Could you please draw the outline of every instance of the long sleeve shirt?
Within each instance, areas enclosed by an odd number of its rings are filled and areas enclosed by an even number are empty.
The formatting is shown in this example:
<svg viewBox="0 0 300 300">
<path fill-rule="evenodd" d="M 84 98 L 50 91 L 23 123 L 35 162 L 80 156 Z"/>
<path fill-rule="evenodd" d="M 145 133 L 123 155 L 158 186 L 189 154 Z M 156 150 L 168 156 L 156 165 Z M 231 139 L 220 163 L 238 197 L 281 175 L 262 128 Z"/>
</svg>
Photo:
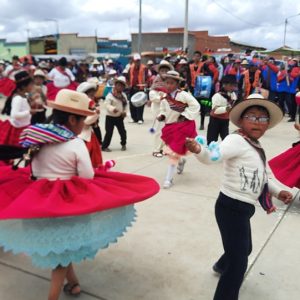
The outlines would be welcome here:
<svg viewBox="0 0 300 300">
<path fill-rule="evenodd" d="M 112 93 L 110 93 L 106 96 L 105 103 L 105 107 L 107 111 L 106 115 L 107 114 L 109 116 L 117 117 L 121 116 L 122 113 L 127 113 L 128 107 L 127 101 L 127 97 L 125 93 L 122 93 L 123 96 L 126 101 L 126 105 L 119 99 L 115 97 Z M 117 109 L 117 112 L 114 112 L 114 109 Z"/>
<path fill-rule="evenodd" d="M 63 88 L 66 87 L 71 84 L 71 82 L 75 80 L 75 78 L 73 74 L 70 69 L 66 68 L 64 72 L 68 75 L 65 75 L 55 68 L 53 68 L 48 75 L 48 78 L 53 81 L 54 85 L 59 88 Z"/>
<path fill-rule="evenodd" d="M 31 115 L 30 110 L 31 108 L 28 102 L 27 98 L 22 97 L 19 95 L 17 95 L 13 97 L 11 107 L 10 122 L 14 127 L 19 128 L 24 127 L 30 125 L 31 121 Z"/>
<path fill-rule="evenodd" d="M 266 168 L 257 151 L 241 136 L 237 134 L 230 134 L 219 144 L 221 157 L 217 162 L 223 162 L 223 168 L 224 170 L 220 189 L 222 193 L 234 199 L 252 204 L 255 204 L 262 192 L 265 183 L 268 182 L 269 190 L 271 194 L 277 197 L 281 189 L 273 179 L 269 179 L 273 177 L 270 168 Z M 216 162 L 211 161 L 208 149 L 204 147 L 201 147 L 201 152 L 195 155 L 200 162 L 207 164 L 211 164 Z"/>
</svg>

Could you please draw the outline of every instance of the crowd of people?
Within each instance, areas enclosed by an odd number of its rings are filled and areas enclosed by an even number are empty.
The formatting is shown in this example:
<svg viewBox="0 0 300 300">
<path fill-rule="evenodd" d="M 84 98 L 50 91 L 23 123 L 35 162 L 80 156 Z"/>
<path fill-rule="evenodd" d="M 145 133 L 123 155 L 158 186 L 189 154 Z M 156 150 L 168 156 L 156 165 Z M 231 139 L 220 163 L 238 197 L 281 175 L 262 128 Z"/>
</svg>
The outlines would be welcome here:
<svg viewBox="0 0 300 300">
<path fill-rule="evenodd" d="M 0 206 L 0 245 L 17 253 L 27 253 L 35 266 L 52 268 L 52 274 L 48 300 L 57 300 L 65 280 L 64 292 L 77 297 L 80 293 L 80 284 L 72 264 L 88 258 L 94 258 L 98 250 L 115 241 L 133 221 L 135 216 L 133 204 L 151 197 L 160 190 L 156 181 L 148 177 L 108 171 L 116 162 L 103 160 L 102 152 L 109 152 L 115 126 L 119 133 L 122 152 L 127 150 L 127 132 L 124 120 L 128 115 L 130 123 L 144 124 L 144 107 L 150 105 L 153 116 L 153 125 L 150 131 L 154 133 L 152 155 L 156 158 L 168 157 L 168 165 L 163 188 L 170 189 L 174 183 L 175 173 L 183 174 L 188 154 L 194 153 L 199 162 L 207 164 L 224 162 L 224 173 L 215 212 L 225 252 L 212 268 L 221 276 L 213 300 L 237 300 L 252 248 L 250 220 L 255 211 L 256 200 L 268 214 L 276 211 L 271 195 L 289 205 L 295 195 L 291 191 L 292 187 L 300 188 L 300 144 L 296 142 L 293 148 L 271 160 L 270 164 L 275 175 L 286 187 L 278 186 L 268 166 L 268 161 L 259 140 L 267 131 L 280 123 L 285 114 L 289 114 L 289 121 L 295 122 L 300 85 L 300 69 L 298 60 L 292 59 L 285 64 L 279 64 L 271 57 L 261 59 L 255 55 L 239 57 L 230 54 L 218 61 L 212 56 L 208 57 L 195 50 L 192 61 L 186 55 L 176 56 L 168 55 L 155 63 L 151 60 L 143 65 L 141 55 L 135 54 L 124 68 L 114 60 L 70 62 L 64 57 L 55 62 L 49 61 L 21 60 L 14 56 L 10 65 L 0 60 L 0 92 L 7 97 L 2 113 L 8 115 L 7 120 L 0 122 L 0 196 L 4 204 Z M 205 118 L 209 114 L 209 119 L 206 137 L 199 136 L 195 120 L 200 116 L 200 133 L 205 127 Z M 105 135 L 100 128 L 99 119 L 105 114 Z M 239 129 L 229 135 L 229 121 Z M 25 166 L 17 169 L 23 158 Z M 48 114 L 48 107 L 52 109 L 52 114 Z M 299 123 L 294 126 L 300 131 Z M 219 136 L 223 142 L 218 143 Z"/>
</svg>

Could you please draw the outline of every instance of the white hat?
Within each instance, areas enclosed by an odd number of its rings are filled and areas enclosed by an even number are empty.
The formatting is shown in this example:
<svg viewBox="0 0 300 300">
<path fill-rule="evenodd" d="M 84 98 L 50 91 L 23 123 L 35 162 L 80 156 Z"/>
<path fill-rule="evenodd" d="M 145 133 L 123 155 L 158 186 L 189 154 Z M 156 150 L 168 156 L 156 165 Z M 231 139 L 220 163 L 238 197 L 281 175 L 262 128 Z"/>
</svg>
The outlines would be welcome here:
<svg viewBox="0 0 300 300">
<path fill-rule="evenodd" d="M 141 58 L 140 54 L 137 53 L 133 55 L 133 59 L 134 61 L 141 60 Z"/>
<path fill-rule="evenodd" d="M 129 70 L 128 72 L 128 69 L 125 68 L 122 72 L 122 74 L 128 74 Z"/>
<path fill-rule="evenodd" d="M 260 94 L 250 94 L 246 100 L 240 101 L 234 105 L 230 112 L 230 119 L 232 123 L 238 127 L 240 127 L 240 120 L 241 116 L 246 109 L 252 106 L 262 106 L 268 111 L 270 119 L 268 128 L 270 129 L 271 128 L 275 126 L 281 121 L 283 117 L 283 113 L 281 109 L 276 103 L 269 100 L 262 98 L 264 97 Z"/>
<path fill-rule="evenodd" d="M 96 85 L 99 85 L 100 83 L 98 78 L 96 77 L 90 77 L 92 78 L 88 78 L 87 81 L 88 83 L 92 83 Z"/>
<path fill-rule="evenodd" d="M 124 76 L 120 76 L 115 79 L 115 83 L 119 82 L 120 83 L 124 84 L 125 88 L 127 85 L 126 78 Z"/>
<path fill-rule="evenodd" d="M 148 60 L 147 65 L 153 65 L 155 63 L 151 60 Z"/>
<path fill-rule="evenodd" d="M 44 77 L 45 79 L 46 76 L 44 72 L 42 70 L 39 69 L 35 70 L 35 71 L 33 75 L 34 77 L 37 76 Z"/>
<path fill-rule="evenodd" d="M 40 67 L 38 68 L 47 69 L 48 69 L 49 66 L 47 62 L 43 61 L 42 61 L 40 62 L 39 62 L 38 66 Z"/>
<path fill-rule="evenodd" d="M 157 66 L 157 70 L 159 73 L 160 68 L 164 67 L 169 68 L 170 71 L 175 69 L 174 68 L 167 60 L 161 60 L 159 65 Z"/>
<path fill-rule="evenodd" d="M 90 100 L 87 95 L 79 92 L 67 89 L 63 89 L 58 92 L 56 96 L 55 101 L 47 101 L 47 105 L 52 108 L 55 109 L 66 112 L 72 113 L 83 116 L 87 116 L 94 115 L 94 112 L 90 110 L 89 109 Z"/>
<path fill-rule="evenodd" d="M 108 74 L 108 75 L 113 76 L 117 74 L 116 70 L 112 69 L 111 69 Z"/>
<path fill-rule="evenodd" d="M 178 64 L 187 64 L 187 61 L 185 59 L 181 59 Z"/>
<path fill-rule="evenodd" d="M 0 62 L 0 64 L 5 64 L 4 60 L 1 59 Z"/>
<path fill-rule="evenodd" d="M 170 78 L 174 79 L 178 81 L 184 81 L 184 77 L 183 79 L 177 71 L 171 70 L 172 71 L 168 71 L 164 76 L 166 78 Z"/>
<path fill-rule="evenodd" d="M 92 89 L 97 90 L 97 84 L 96 84 L 92 82 L 83 82 L 76 88 L 77 92 L 84 93 L 88 92 L 87 91 Z"/>
<path fill-rule="evenodd" d="M 114 60 L 110 59 L 106 62 L 109 64 L 113 64 L 113 61 Z"/>
<path fill-rule="evenodd" d="M 92 65 L 100 65 L 100 62 L 95 58 L 92 63 Z"/>
</svg>

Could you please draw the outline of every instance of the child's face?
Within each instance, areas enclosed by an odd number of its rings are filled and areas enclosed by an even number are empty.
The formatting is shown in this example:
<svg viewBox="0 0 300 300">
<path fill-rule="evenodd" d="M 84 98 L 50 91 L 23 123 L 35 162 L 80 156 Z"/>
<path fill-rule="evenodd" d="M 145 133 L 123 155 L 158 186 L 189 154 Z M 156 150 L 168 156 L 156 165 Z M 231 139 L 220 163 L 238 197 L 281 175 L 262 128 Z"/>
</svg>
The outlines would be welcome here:
<svg viewBox="0 0 300 300">
<path fill-rule="evenodd" d="M 172 92 L 176 90 L 177 90 L 179 83 L 177 80 L 170 78 L 166 78 L 165 83 L 166 81 L 166 87 L 168 91 L 169 92 L 171 93 Z"/>
<path fill-rule="evenodd" d="M 125 87 L 122 83 L 118 82 L 116 82 L 115 87 L 116 92 L 120 93 L 124 91 Z"/>
<path fill-rule="evenodd" d="M 37 85 L 42 85 L 44 82 L 44 78 L 40 76 L 35 76 L 34 79 L 34 83 Z"/>
<path fill-rule="evenodd" d="M 240 119 L 240 126 L 242 130 L 246 133 L 248 137 L 258 140 L 259 138 L 263 136 L 269 125 L 269 117 L 267 112 L 263 110 L 261 110 L 257 108 L 250 108 L 245 112 L 244 117 Z M 256 120 L 253 119 L 256 118 Z"/>
<path fill-rule="evenodd" d="M 224 84 L 223 86 L 224 90 L 228 92 L 232 92 L 236 90 L 237 84 L 233 84 L 229 83 L 231 84 L 227 83 L 229 84 Z"/>
<path fill-rule="evenodd" d="M 24 92 L 27 93 L 31 93 L 33 89 L 34 85 L 34 84 L 35 83 L 31 82 L 24 88 Z"/>
</svg>

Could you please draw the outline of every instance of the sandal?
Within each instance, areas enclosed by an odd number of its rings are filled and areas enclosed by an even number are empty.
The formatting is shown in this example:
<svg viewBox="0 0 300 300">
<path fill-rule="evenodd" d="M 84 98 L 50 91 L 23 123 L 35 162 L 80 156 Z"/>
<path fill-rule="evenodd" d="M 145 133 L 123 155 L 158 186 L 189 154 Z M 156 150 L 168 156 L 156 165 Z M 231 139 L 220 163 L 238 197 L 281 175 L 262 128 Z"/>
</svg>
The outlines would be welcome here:
<svg viewBox="0 0 300 300">
<path fill-rule="evenodd" d="M 163 154 L 160 152 L 154 152 L 151 154 L 155 157 L 159 158 L 163 157 Z"/>
<path fill-rule="evenodd" d="M 73 293 L 73 290 L 77 287 L 81 288 L 80 287 L 79 283 L 72 284 L 68 283 L 64 285 L 63 289 L 64 293 L 70 296 L 75 297 L 76 297 L 80 296 L 81 292 L 80 290 L 78 293 Z"/>
</svg>

